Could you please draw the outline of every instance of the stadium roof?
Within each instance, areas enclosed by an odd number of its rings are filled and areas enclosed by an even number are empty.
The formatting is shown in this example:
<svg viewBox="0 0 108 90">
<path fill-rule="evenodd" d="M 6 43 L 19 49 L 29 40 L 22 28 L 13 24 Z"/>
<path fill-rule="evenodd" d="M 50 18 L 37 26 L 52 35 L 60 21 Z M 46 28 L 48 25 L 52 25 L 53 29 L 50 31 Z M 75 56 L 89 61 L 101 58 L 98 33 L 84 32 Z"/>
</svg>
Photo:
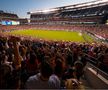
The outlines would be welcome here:
<svg viewBox="0 0 108 90">
<path fill-rule="evenodd" d="M 75 9 L 78 8 L 87 8 L 99 6 L 108 5 L 108 0 L 97 0 L 89 2 L 88 2 L 77 4 L 71 5 L 60 7 L 52 8 L 44 10 L 40 10 L 32 12 L 26 12 L 29 14 L 40 14 L 45 13 L 43 14 L 47 13 L 51 13 L 55 11 L 62 10 L 74 9 L 75 7 Z"/>
<path fill-rule="evenodd" d="M 79 7 L 92 5 L 96 5 L 99 4 L 97 5 L 102 4 L 106 4 L 107 3 L 108 5 L 108 0 L 96 0 L 94 1 L 82 3 L 71 5 L 60 7 L 56 7 L 59 8 L 68 8 Z"/>
</svg>

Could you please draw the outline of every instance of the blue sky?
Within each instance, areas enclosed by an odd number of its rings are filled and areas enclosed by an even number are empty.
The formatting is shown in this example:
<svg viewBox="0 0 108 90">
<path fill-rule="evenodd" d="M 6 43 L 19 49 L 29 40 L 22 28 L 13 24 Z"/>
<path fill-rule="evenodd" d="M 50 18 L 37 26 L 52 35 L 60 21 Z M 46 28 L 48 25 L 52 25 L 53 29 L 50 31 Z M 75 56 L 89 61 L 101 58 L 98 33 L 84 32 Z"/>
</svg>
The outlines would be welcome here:
<svg viewBox="0 0 108 90">
<path fill-rule="evenodd" d="M 7 12 L 12 12 L 16 13 L 19 17 L 24 18 L 29 17 L 29 15 L 27 15 L 27 12 L 30 11 L 40 10 L 44 9 L 53 8 L 57 7 L 62 6 L 70 5 L 80 3 L 91 1 L 94 1 L 92 0 L 0 0 L 0 10 L 9 11 Z"/>
</svg>

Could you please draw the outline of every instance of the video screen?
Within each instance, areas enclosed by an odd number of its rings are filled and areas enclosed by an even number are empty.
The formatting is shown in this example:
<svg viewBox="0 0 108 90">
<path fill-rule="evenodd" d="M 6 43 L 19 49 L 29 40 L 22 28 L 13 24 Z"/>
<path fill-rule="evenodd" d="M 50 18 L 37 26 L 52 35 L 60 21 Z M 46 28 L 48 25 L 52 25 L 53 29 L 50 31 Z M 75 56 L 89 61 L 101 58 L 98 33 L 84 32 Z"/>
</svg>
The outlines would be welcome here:
<svg viewBox="0 0 108 90">
<path fill-rule="evenodd" d="M 2 21 L 1 24 L 4 25 L 19 25 L 20 24 L 19 21 Z"/>
</svg>

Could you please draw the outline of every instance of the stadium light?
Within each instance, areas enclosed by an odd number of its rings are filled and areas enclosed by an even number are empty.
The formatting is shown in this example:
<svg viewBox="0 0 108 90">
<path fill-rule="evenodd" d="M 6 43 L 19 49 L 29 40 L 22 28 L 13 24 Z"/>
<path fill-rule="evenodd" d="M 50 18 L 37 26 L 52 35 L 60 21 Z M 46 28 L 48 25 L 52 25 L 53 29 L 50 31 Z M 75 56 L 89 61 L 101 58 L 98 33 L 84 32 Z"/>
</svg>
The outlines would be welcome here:
<svg viewBox="0 0 108 90">
<path fill-rule="evenodd" d="M 48 13 L 56 10 L 58 9 L 45 9 L 47 10 L 42 10 L 43 13 Z"/>
<path fill-rule="evenodd" d="M 43 10 L 42 12 L 46 13 L 50 12 L 50 10 Z"/>
<path fill-rule="evenodd" d="M 39 10 L 38 10 L 34 12 L 35 11 L 27 12 L 27 14 L 40 13 L 47 13 L 52 12 L 58 10 L 55 8 L 53 8 L 51 9 Z"/>
<path fill-rule="evenodd" d="M 108 1 L 108 0 L 103 0 L 101 1 L 106 1 L 104 2 Z"/>
</svg>

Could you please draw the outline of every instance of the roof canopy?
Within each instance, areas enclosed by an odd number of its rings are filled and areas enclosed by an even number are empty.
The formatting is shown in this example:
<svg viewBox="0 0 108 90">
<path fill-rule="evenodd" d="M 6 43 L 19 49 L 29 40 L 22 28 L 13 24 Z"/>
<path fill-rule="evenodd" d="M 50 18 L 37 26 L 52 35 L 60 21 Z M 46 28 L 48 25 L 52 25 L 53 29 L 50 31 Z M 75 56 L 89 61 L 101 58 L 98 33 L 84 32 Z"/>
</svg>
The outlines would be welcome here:
<svg viewBox="0 0 108 90">
<path fill-rule="evenodd" d="M 42 14 L 43 12 L 43 14 L 47 13 L 51 13 L 56 11 L 63 10 L 73 9 L 76 8 L 74 9 L 86 8 L 90 8 L 98 6 L 108 5 L 108 0 L 96 0 L 94 1 L 83 3 L 71 5 L 60 7 L 53 8 L 44 10 L 40 10 L 32 12 L 28 12 L 28 14 Z"/>
</svg>

